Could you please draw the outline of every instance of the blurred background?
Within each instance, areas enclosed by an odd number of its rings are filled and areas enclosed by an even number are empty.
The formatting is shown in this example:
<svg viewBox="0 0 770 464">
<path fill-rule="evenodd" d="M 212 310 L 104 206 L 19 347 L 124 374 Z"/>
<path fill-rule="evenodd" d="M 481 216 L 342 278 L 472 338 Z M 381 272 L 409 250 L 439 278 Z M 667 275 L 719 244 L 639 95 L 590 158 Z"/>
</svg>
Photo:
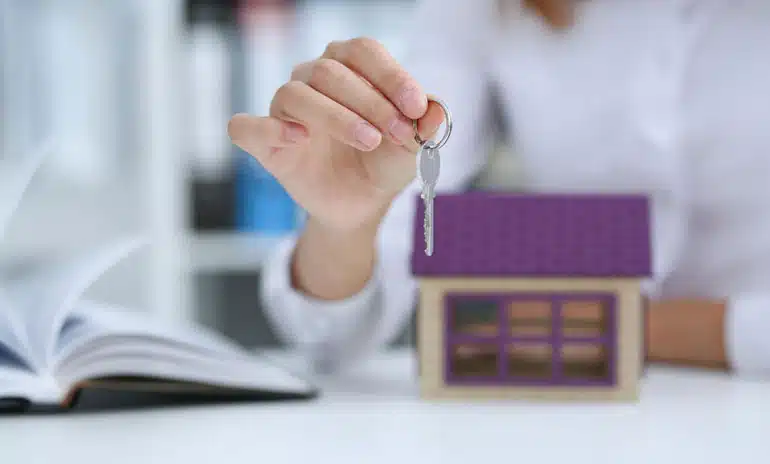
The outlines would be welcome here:
<svg viewBox="0 0 770 464">
<path fill-rule="evenodd" d="M 259 265 L 277 239 L 301 226 L 303 213 L 268 174 L 250 157 L 232 145 L 225 130 L 233 112 L 266 113 L 273 93 L 289 76 L 292 66 L 321 54 L 329 41 L 366 35 L 381 40 L 398 59 L 404 47 L 402 32 L 407 25 L 413 0 L 0 0 L 0 157 L 25 157 L 49 140 L 55 149 L 33 181 L 1 245 L 0 263 L 8 273 L 60 252 L 78 252 L 132 233 L 146 233 L 152 244 L 109 272 L 89 291 L 88 296 L 173 318 L 196 319 L 249 346 L 272 345 L 276 341 L 258 306 Z"/>
</svg>

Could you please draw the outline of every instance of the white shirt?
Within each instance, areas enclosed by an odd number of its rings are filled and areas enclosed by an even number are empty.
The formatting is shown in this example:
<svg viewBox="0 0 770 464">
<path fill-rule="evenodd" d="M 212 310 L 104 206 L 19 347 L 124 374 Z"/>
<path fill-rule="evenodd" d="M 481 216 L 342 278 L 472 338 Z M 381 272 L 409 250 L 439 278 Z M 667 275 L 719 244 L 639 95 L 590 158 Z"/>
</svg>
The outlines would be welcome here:
<svg viewBox="0 0 770 464">
<path fill-rule="evenodd" d="M 726 333 L 729 361 L 742 375 L 770 375 L 770 1 L 757 0 L 587 0 L 578 2 L 578 24 L 566 32 L 553 32 L 534 14 L 521 8 L 504 19 L 497 14 L 494 0 L 424 0 L 415 14 L 415 37 L 409 40 L 411 57 L 404 65 L 428 91 L 446 101 L 453 114 L 454 129 L 443 153 L 438 193 L 464 190 L 489 165 L 490 85 L 497 87 L 499 100 L 505 110 L 512 148 L 523 171 L 523 187 L 535 191 L 645 191 L 653 201 L 654 278 L 649 282 L 651 295 L 662 298 L 681 297 L 728 298 Z M 361 293 L 341 302 L 316 301 L 290 288 L 289 262 L 295 239 L 289 239 L 273 254 L 264 271 L 262 294 L 266 311 L 278 332 L 292 343 L 305 348 L 321 368 L 338 369 L 384 346 L 402 331 L 415 306 L 416 284 L 409 269 L 416 184 L 395 201 L 381 229 L 375 274 Z M 509 186 L 521 189 L 512 179 Z"/>
</svg>

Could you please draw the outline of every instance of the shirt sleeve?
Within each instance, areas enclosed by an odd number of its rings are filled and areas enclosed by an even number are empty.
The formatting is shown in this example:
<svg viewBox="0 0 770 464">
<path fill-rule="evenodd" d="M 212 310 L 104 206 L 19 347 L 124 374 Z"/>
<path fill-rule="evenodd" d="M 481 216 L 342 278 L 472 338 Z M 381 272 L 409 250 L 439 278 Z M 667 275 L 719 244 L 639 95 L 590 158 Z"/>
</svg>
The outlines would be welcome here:
<svg viewBox="0 0 770 464">
<path fill-rule="evenodd" d="M 770 377 L 770 322 L 770 293 L 754 293 L 738 295 L 728 300 L 728 304 L 725 325 L 725 333 L 727 356 L 729 362 L 736 374 L 747 377 Z"/>
<path fill-rule="evenodd" d="M 339 351 L 339 347 L 335 347 L 335 340 L 342 334 L 357 330 L 365 316 L 374 312 L 377 308 L 377 299 L 380 288 L 380 266 L 375 266 L 374 274 L 364 288 L 357 293 L 343 300 L 331 301 L 312 298 L 293 288 L 290 273 L 291 261 L 297 240 L 297 236 L 290 236 L 282 241 L 271 253 L 262 270 L 261 289 L 260 293 L 262 305 L 268 319 L 279 337 L 301 351 L 318 369 L 327 370 L 339 362 L 329 358 L 332 353 Z"/>
<path fill-rule="evenodd" d="M 261 300 L 268 319 L 283 339 L 303 350 L 316 368 L 331 373 L 353 364 L 393 341 L 409 323 L 415 306 L 416 282 L 411 275 L 410 258 L 414 228 L 415 200 L 420 188 L 415 181 L 396 198 L 379 230 L 375 270 L 370 280 L 359 293 L 341 301 L 321 301 L 302 294 L 292 287 L 289 275 L 290 264 L 296 238 L 289 238 L 273 251 L 263 270 Z M 437 193 L 459 191 L 467 188 L 486 163 L 490 149 L 490 113 L 481 32 L 489 29 L 490 9 L 481 7 L 494 2 L 467 2 L 463 0 L 421 0 L 412 16 L 414 22 L 404 65 L 429 94 L 435 95 L 444 100 L 452 112 L 453 126 L 451 137 L 441 151 L 441 175 L 436 189 Z"/>
</svg>

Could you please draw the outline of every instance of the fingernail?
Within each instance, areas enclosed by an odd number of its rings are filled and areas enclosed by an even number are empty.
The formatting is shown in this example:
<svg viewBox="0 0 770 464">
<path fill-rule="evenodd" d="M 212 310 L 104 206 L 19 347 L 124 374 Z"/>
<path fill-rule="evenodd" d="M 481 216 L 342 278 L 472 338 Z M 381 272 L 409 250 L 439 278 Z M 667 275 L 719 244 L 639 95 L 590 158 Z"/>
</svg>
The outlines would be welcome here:
<svg viewBox="0 0 770 464">
<path fill-rule="evenodd" d="M 292 142 L 298 142 L 302 140 L 305 136 L 305 132 L 303 128 L 297 126 L 291 125 L 286 125 L 284 131 L 284 136 L 287 141 Z"/>
<path fill-rule="evenodd" d="M 417 117 L 425 112 L 425 107 L 427 103 L 426 99 L 422 97 L 419 91 L 416 87 L 407 87 L 402 92 L 400 96 L 399 101 L 401 108 L 407 115 Z"/>
<path fill-rule="evenodd" d="M 366 122 L 362 122 L 357 125 L 355 132 L 356 141 L 365 149 L 369 149 L 370 150 L 376 148 L 379 144 L 381 140 L 381 135 L 378 130 L 368 123 Z"/>
<path fill-rule="evenodd" d="M 402 143 L 406 143 L 414 138 L 414 134 L 413 125 L 400 118 L 394 120 L 389 129 L 390 134 L 397 142 Z"/>
</svg>

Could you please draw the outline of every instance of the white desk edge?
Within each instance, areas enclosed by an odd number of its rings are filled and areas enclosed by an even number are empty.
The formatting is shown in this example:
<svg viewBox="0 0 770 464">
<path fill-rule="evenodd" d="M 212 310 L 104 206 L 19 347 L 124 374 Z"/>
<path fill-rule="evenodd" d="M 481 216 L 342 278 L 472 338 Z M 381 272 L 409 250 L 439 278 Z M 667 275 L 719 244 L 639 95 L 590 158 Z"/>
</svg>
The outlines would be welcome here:
<svg viewBox="0 0 770 464">
<path fill-rule="evenodd" d="M 430 403 L 417 398 L 414 358 L 407 351 L 388 352 L 339 377 L 323 380 L 325 394 L 313 402 L 257 404 L 106 414 L 0 418 L 0 463 L 168 463 L 171 459 L 181 462 L 346 462 L 367 464 L 409 462 L 450 464 L 474 458 L 483 462 L 501 458 L 539 462 L 606 463 L 720 462 L 770 456 L 770 384 L 734 378 L 724 373 L 651 367 L 644 380 L 641 401 L 634 404 L 576 404 L 504 402 L 464 403 Z"/>
</svg>

